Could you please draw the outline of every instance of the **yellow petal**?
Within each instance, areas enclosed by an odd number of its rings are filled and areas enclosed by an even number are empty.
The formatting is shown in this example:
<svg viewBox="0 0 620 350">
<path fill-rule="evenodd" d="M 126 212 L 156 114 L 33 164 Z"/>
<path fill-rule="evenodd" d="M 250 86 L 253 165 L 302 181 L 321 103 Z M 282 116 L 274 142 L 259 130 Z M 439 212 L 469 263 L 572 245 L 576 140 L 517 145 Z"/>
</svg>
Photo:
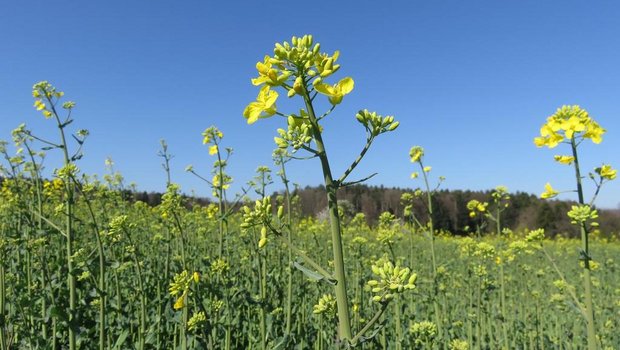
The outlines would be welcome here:
<svg viewBox="0 0 620 350">
<path fill-rule="evenodd" d="M 176 301 L 173 306 L 174 309 L 177 310 L 182 309 L 185 305 L 185 293 L 183 293 Z"/>
<path fill-rule="evenodd" d="M 334 94 L 334 88 L 330 85 L 322 83 L 320 83 L 315 85 L 315 88 L 318 92 L 329 96 Z"/>
<path fill-rule="evenodd" d="M 354 82 L 352 78 L 348 77 L 346 77 L 338 82 L 337 84 L 338 88 L 342 94 L 347 94 L 351 92 L 353 90 L 354 86 Z"/>
</svg>

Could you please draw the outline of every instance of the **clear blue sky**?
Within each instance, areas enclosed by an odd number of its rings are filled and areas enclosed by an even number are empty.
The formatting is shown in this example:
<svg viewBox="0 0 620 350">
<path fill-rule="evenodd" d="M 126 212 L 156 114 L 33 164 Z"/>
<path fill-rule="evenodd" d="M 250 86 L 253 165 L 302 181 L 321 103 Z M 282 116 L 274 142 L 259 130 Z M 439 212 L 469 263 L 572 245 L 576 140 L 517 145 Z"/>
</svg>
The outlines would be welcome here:
<svg viewBox="0 0 620 350">
<path fill-rule="evenodd" d="M 66 93 L 66 97 L 77 102 L 74 126 L 91 130 L 79 168 L 88 173 L 103 174 L 105 157 L 111 157 L 127 180 L 144 190 L 164 190 L 165 177 L 157 153 L 160 139 L 166 139 L 173 154 L 173 179 L 187 192 L 209 193 L 205 186 L 183 170 L 189 163 L 206 175 L 213 161 L 201 141 L 201 131 L 216 124 L 225 134 L 224 145 L 236 149 L 228 168 L 235 181 L 234 191 L 251 178 L 259 165 L 271 165 L 274 131 L 283 125 L 282 118 L 270 118 L 248 126 L 241 114 L 246 104 L 253 101 L 258 91 L 249 81 L 256 75 L 255 64 L 279 42 L 310 32 L 326 51 L 341 50 L 339 78 L 350 75 L 355 81 L 355 89 L 325 122 L 325 138 L 336 176 L 346 169 L 364 144 L 363 128 L 354 120 L 355 111 L 364 108 L 395 116 L 402 124 L 396 132 L 379 138 L 351 180 L 379 172 L 369 183 L 414 188 L 421 184 L 408 177 L 414 169 L 408 158 L 409 147 L 421 144 L 426 150 L 426 163 L 433 167 L 432 175 L 446 177 L 445 188 L 482 190 L 505 184 L 510 190 L 540 194 L 549 180 L 558 190 L 574 188 L 571 168 L 554 163 L 552 155 L 568 153 L 566 149 L 537 149 L 532 141 L 546 117 L 563 104 L 580 104 L 608 131 L 601 145 L 583 144 L 582 157 L 586 170 L 606 162 L 620 168 L 620 3 L 613 1 L 322 1 L 302 2 L 280 1 L 4 1 L 0 12 L 0 139 L 10 139 L 10 131 L 22 122 L 39 135 L 55 136 L 53 124 L 32 108 L 31 85 L 46 79 Z M 293 182 L 314 185 L 322 182 L 318 161 L 292 162 L 288 169 Z M 597 204 L 603 207 L 617 207 L 620 200 L 620 179 L 604 188 Z M 46 164 L 49 170 L 59 165 L 58 159 L 50 156 Z"/>
</svg>

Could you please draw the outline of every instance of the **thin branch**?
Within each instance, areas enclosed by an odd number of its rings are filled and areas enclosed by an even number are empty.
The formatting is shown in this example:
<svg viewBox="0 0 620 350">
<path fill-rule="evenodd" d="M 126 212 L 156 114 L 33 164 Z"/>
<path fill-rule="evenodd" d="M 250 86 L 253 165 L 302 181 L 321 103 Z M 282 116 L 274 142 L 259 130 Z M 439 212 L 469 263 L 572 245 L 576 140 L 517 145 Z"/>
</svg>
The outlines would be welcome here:
<svg viewBox="0 0 620 350">
<path fill-rule="evenodd" d="M 31 212 L 44 221 L 53 228 L 57 230 L 62 235 L 65 237 L 67 237 L 66 233 L 64 231 L 51 221 L 45 217 L 36 212 L 32 210 L 31 211 Z"/>
<path fill-rule="evenodd" d="M 317 121 L 319 121 L 326 117 L 327 116 L 335 109 L 336 105 L 332 105 L 330 109 L 328 110 L 322 115 L 318 118 L 317 117 Z"/>
<path fill-rule="evenodd" d="M 288 240 L 282 233 L 274 228 L 271 224 L 267 224 L 270 230 L 296 254 L 300 257 L 316 270 L 316 271 L 329 280 L 336 280 L 335 277 L 323 268 L 311 258 L 302 251 L 293 245 L 293 243 Z"/>
<path fill-rule="evenodd" d="M 375 314 L 371 320 L 367 322 L 365 326 L 351 339 L 350 343 L 354 346 L 355 346 L 360 339 L 380 318 L 387 308 L 389 301 L 385 302 L 381 304 L 381 309 Z"/>
<path fill-rule="evenodd" d="M 366 144 L 358 156 L 344 173 L 337 181 L 338 184 L 342 184 L 359 163 L 362 159 L 370 147 L 374 139 L 374 136 L 370 135 L 370 137 L 367 137 L 367 141 Z"/>
<path fill-rule="evenodd" d="M 359 180 L 348 182 L 339 183 L 338 187 L 342 188 L 343 187 L 349 186 L 364 182 L 377 175 L 379 173 L 374 173 L 372 174 Z"/>
</svg>

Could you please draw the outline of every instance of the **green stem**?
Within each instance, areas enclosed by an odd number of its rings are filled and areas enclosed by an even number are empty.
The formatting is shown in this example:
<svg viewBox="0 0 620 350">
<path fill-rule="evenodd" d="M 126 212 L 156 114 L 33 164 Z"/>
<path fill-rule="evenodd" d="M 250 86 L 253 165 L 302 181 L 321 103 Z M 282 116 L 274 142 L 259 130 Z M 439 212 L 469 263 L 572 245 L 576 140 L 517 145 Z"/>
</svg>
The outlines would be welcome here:
<svg viewBox="0 0 620 350">
<path fill-rule="evenodd" d="M 99 267 L 98 292 L 100 300 L 99 307 L 99 350 L 105 350 L 106 328 L 107 289 L 105 276 L 106 272 L 105 267 L 106 263 L 103 246 L 95 214 L 90 200 L 87 195 L 83 192 L 82 187 L 79 185 L 75 187 L 80 191 L 87 206 L 92 222 L 94 229 L 95 239 L 97 246 Z M 74 177 L 72 180 L 75 184 L 79 184 Z"/>
<path fill-rule="evenodd" d="M 423 163 L 420 159 L 418 162 L 420 166 L 426 189 L 427 204 L 429 233 L 431 246 L 431 250 L 433 282 L 433 296 L 432 298 L 435 317 L 435 322 L 437 326 L 437 331 L 441 338 L 443 337 L 442 316 L 441 308 L 437 300 L 439 289 L 437 278 L 437 266 L 435 248 L 435 237 L 433 216 L 432 193 L 429 183 L 427 173 L 424 169 Z"/>
<path fill-rule="evenodd" d="M 401 350 L 402 348 L 403 335 L 402 335 L 401 312 L 401 310 L 398 296 L 397 296 L 394 301 L 395 324 L 395 328 L 396 340 L 395 339 L 396 350 Z"/>
<path fill-rule="evenodd" d="M 0 265 L 0 316 L 4 319 L 8 319 L 5 315 L 5 271 L 4 262 L 1 262 Z M 5 331 L 4 326 L 0 330 L 0 350 L 7 350 L 6 346 Z"/>
<path fill-rule="evenodd" d="M 285 336 L 290 338 L 292 323 L 292 284 L 293 280 L 292 275 L 293 262 L 292 255 L 293 255 L 292 248 L 288 246 L 287 292 L 286 311 L 286 321 Z M 292 203 L 289 186 L 289 181 L 286 175 L 285 162 L 284 156 L 280 155 L 279 160 L 281 171 L 280 175 L 285 188 L 285 198 L 287 209 L 287 239 L 290 243 L 292 240 Z"/>
<path fill-rule="evenodd" d="M 585 292 L 585 308 L 587 327 L 588 350 L 595 350 L 598 348 L 598 344 L 596 336 L 592 292 L 591 274 L 589 244 L 589 233 L 584 221 L 580 226 L 582 246 L 582 256 L 584 264 L 584 269 L 583 280 Z M 577 146 L 574 138 L 571 138 L 571 147 L 574 160 L 575 178 L 576 176 L 579 205 L 585 205 L 577 150 Z"/>
<path fill-rule="evenodd" d="M 303 96 L 306 107 L 308 111 L 309 120 L 312 126 L 312 130 L 322 168 L 327 195 L 328 206 L 332 239 L 333 258 L 336 282 L 335 290 L 338 312 L 339 338 L 345 342 L 352 338 L 348 302 L 347 289 L 341 231 L 337 202 L 337 184 L 333 179 L 325 147 L 322 139 L 321 130 L 317 120 L 312 102 L 306 89 L 304 89 Z M 306 82 L 302 85 L 306 87 Z"/>
<path fill-rule="evenodd" d="M 73 251 L 73 215 L 74 193 L 71 178 L 67 177 L 64 182 L 66 198 L 65 201 L 65 223 L 66 245 L 65 247 L 67 256 L 67 281 L 69 292 L 69 325 L 68 329 L 69 335 L 69 350 L 76 350 L 76 335 L 74 329 L 77 326 L 73 324 L 76 317 L 76 280 L 73 271 L 73 263 L 72 259 Z M 48 96 L 48 101 L 51 106 L 53 114 L 56 120 L 61 139 L 61 147 L 63 151 L 64 161 L 64 166 L 67 167 L 73 163 L 69 155 L 64 129 L 67 124 L 63 124 L 60 119 L 50 98 Z"/>
<path fill-rule="evenodd" d="M 362 336 L 371 329 L 374 324 L 379 320 L 387 308 L 389 304 L 388 302 L 383 302 L 381 306 L 380 310 L 374 315 L 372 319 L 368 321 L 364 327 L 351 339 L 351 343 L 354 347 L 355 346 Z"/>
</svg>

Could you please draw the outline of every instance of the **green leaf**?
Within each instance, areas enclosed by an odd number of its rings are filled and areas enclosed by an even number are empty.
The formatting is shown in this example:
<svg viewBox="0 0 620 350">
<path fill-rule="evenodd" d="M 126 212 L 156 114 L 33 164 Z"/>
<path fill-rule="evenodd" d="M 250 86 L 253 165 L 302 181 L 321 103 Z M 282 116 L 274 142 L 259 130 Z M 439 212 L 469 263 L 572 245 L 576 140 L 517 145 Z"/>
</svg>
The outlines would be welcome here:
<svg viewBox="0 0 620 350">
<path fill-rule="evenodd" d="M 114 349 L 121 349 L 121 347 L 125 341 L 129 334 L 129 332 L 126 328 L 125 330 L 123 330 L 117 339 L 113 348 Z"/>
<path fill-rule="evenodd" d="M 295 268 L 296 268 L 302 272 L 309 278 L 314 281 L 324 281 L 332 285 L 336 285 L 336 280 L 332 278 L 328 278 L 319 273 L 308 268 L 304 266 L 296 260 L 293 264 Z"/>
</svg>

